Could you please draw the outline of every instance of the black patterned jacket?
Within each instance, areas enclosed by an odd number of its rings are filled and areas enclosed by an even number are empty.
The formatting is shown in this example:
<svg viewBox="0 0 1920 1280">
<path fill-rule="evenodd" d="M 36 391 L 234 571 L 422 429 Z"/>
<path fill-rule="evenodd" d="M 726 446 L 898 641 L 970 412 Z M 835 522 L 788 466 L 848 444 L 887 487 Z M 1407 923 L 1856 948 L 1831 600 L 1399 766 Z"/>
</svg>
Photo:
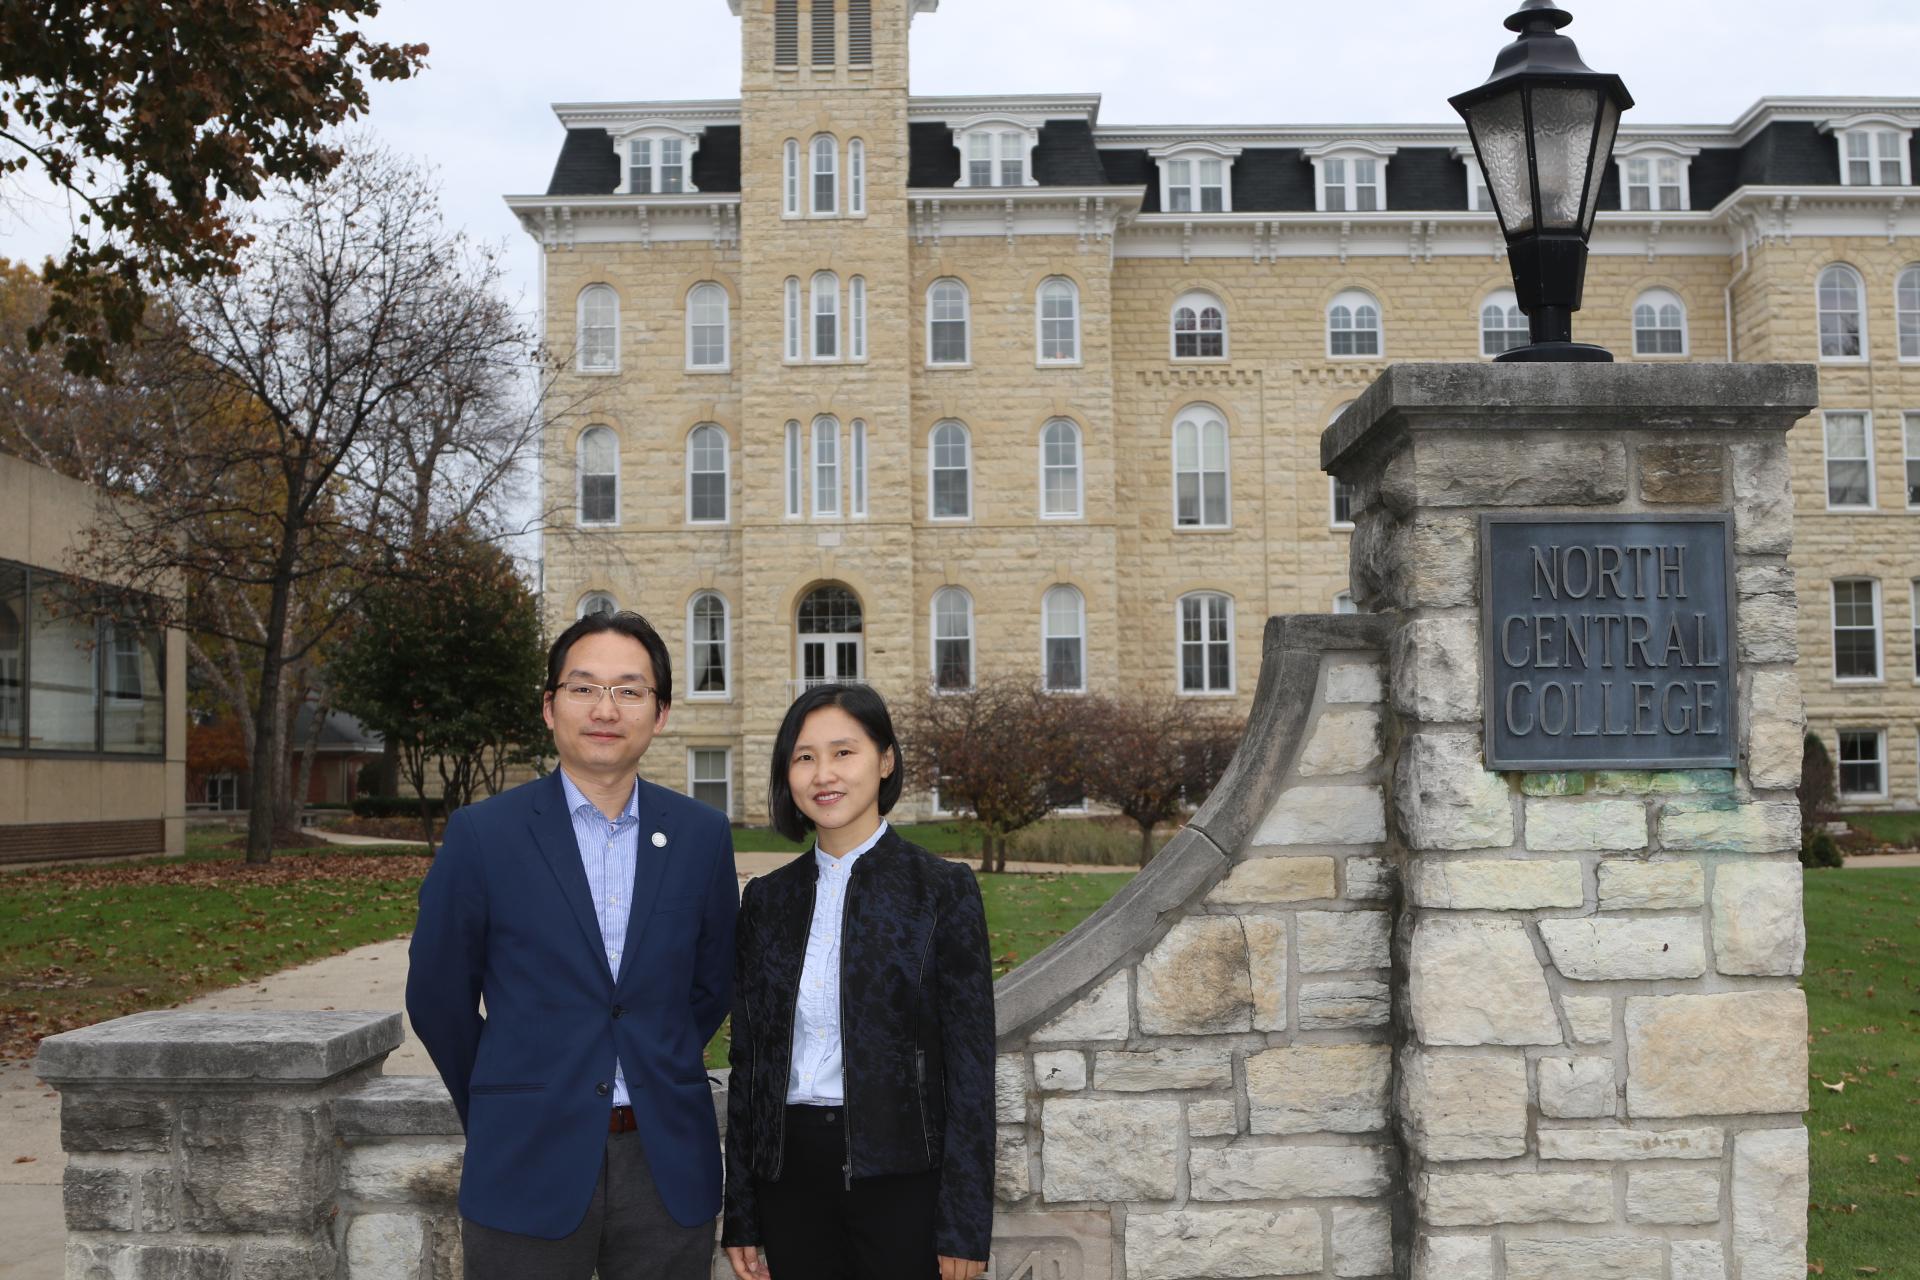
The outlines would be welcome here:
<svg viewBox="0 0 1920 1280">
<path fill-rule="evenodd" d="M 935 1243 L 939 1254 L 985 1261 L 991 1240 L 994 1166 L 994 1021 L 990 955 L 981 893 L 969 867 L 937 858 L 890 830 L 854 864 L 848 888 L 842 933 L 841 1024 L 848 1136 L 847 1179 L 940 1170 Z M 813 910 L 817 871 L 811 852 L 746 885 L 738 921 L 730 1061 L 723 1244 L 760 1244 L 754 1180 L 780 1178 L 795 1006 Z"/>
</svg>

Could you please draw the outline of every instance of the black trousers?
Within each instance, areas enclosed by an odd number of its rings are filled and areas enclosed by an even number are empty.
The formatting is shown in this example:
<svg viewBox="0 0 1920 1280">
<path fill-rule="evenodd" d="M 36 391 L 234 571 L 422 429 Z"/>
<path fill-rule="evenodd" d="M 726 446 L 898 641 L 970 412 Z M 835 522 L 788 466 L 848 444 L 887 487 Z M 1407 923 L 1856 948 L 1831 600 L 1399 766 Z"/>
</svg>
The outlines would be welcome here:
<svg viewBox="0 0 1920 1280">
<path fill-rule="evenodd" d="M 929 1280 L 937 1275 L 934 1228 L 939 1172 L 854 1179 L 849 1187 L 844 1175 L 845 1127 L 840 1107 L 788 1106 L 781 1179 L 756 1179 L 760 1224 L 769 1272 L 779 1280 Z"/>
</svg>

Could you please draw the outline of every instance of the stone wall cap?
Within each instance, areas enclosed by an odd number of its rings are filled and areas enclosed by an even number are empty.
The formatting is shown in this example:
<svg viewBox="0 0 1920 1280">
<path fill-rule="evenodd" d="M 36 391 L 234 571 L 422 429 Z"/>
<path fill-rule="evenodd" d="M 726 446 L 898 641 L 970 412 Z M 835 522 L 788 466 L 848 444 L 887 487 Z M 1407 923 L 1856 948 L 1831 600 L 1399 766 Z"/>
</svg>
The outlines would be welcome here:
<svg viewBox="0 0 1920 1280">
<path fill-rule="evenodd" d="M 1389 366 L 1321 436 L 1321 467 L 1331 471 L 1385 430 L 1400 429 L 1656 430 L 1664 434 L 1682 429 L 1784 431 L 1818 405 L 1818 369 L 1811 364 L 1703 363 L 1662 364 L 1628 363 L 1406 363 Z"/>
<path fill-rule="evenodd" d="M 337 1132 L 346 1137 L 421 1136 L 461 1135 L 463 1130 L 458 1113 L 439 1076 L 384 1076 L 374 1078 L 335 1099 L 333 1113 Z"/>
<path fill-rule="evenodd" d="M 48 1084 L 137 1083 L 322 1083 L 382 1057 L 404 1042 L 402 1016 L 396 1012 L 358 1011 L 291 1011 L 213 1012 L 151 1011 L 56 1035 L 41 1041 L 34 1072 Z"/>
</svg>

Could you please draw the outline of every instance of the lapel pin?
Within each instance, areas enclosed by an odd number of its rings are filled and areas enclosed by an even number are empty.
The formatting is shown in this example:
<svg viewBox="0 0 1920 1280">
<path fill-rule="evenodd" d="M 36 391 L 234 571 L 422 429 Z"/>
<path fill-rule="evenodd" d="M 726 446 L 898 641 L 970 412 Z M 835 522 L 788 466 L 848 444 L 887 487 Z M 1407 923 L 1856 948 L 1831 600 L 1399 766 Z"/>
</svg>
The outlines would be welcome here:
<svg viewBox="0 0 1920 1280">
<path fill-rule="evenodd" d="M 651 837 L 652 843 L 655 847 L 665 847 L 667 843 L 667 838 L 664 832 L 655 831 Z"/>
</svg>

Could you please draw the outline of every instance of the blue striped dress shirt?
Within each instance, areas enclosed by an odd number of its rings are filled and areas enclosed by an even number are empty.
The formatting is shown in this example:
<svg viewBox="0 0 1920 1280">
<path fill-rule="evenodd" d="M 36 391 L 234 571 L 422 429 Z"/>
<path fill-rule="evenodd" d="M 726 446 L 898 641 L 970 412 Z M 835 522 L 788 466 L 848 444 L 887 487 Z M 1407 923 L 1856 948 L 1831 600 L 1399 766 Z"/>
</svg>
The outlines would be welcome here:
<svg viewBox="0 0 1920 1280">
<path fill-rule="evenodd" d="M 844 1087 L 840 1016 L 841 955 L 842 923 L 853 864 L 883 837 L 889 825 L 883 820 L 873 836 L 839 859 L 826 854 L 816 845 L 813 854 L 817 870 L 816 896 L 796 1004 L 787 1103 L 809 1105 L 843 1105 Z"/>
<path fill-rule="evenodd" d="M 636 876 L 638 849 L 638 778 L 618 821 L 612 823 L 578 788 L 562 768 L 562 784 L 610 970 L 618 978 L 631 910 L 631 895 Z M 616 1055 L 611 1106 L 631 1105 L 628 1089 Z"/>
</svg>

